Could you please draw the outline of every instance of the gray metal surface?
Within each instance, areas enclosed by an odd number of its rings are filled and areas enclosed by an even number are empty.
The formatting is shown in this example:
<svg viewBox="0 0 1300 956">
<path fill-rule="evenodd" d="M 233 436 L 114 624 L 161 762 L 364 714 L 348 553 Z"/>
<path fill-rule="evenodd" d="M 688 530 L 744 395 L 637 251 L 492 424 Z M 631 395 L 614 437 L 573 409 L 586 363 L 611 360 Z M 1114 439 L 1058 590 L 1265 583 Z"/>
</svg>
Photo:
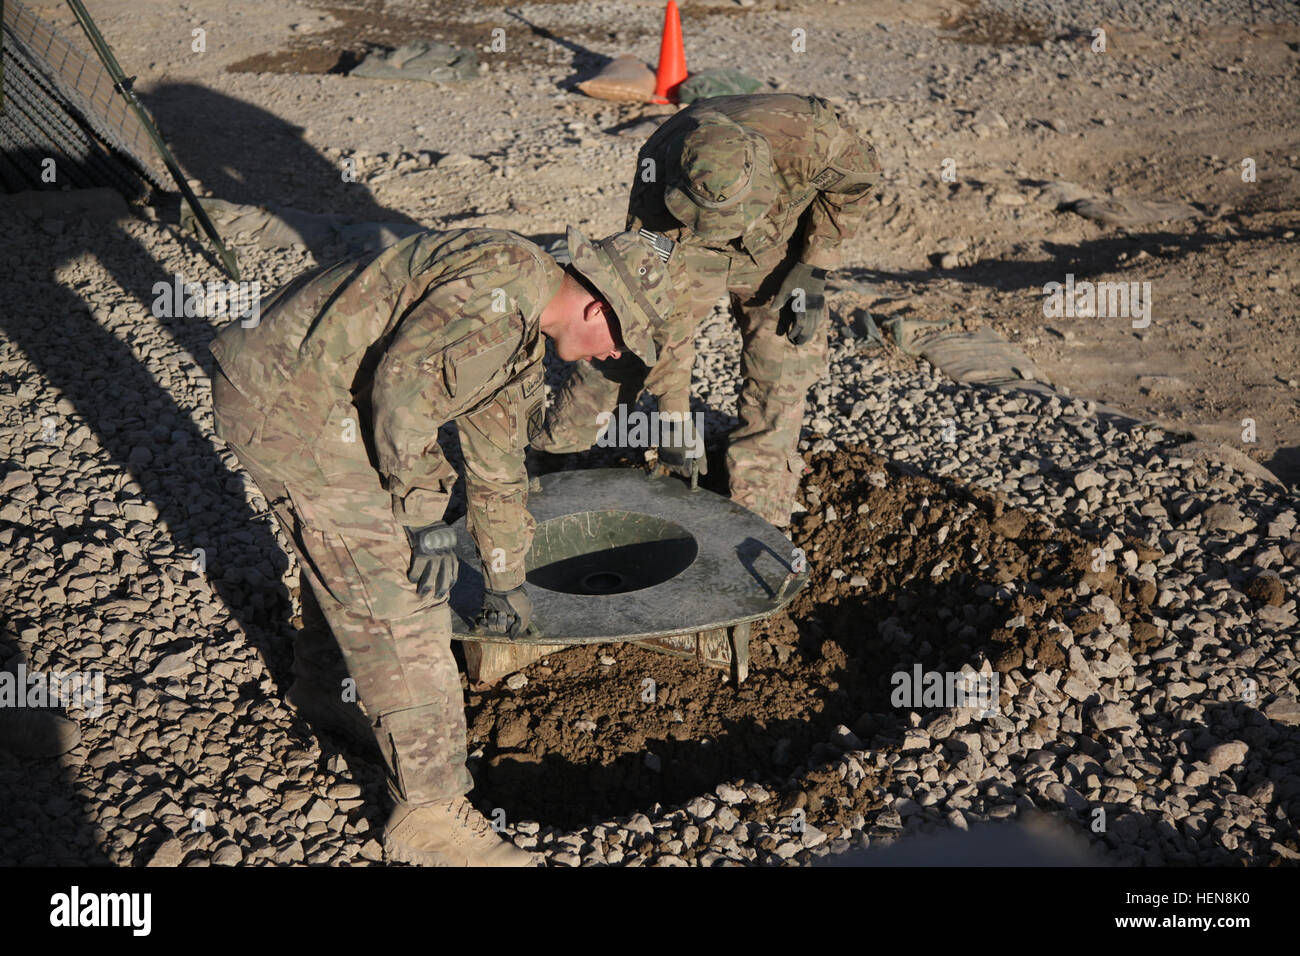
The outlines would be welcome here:
<svg viewBox="0 0 1300 956">
<path fill-rule="evenodd" d="M 534 606 L 534 633 L 511 643 L 594 643 L 637 640 L 707 631 L 765 618 L 790 601 L 806 581 L 807 573 L 791 577 L 792 543 L 782 532 L 743 507 L 706 489 L 691 490 L 677 478 L 653 477 L 631 468 L 559 472 L 540 478 L 540 491 L 530 491 L 529 506 L 539 530 L 527 560 L 527 590 Z M 462 520 L 454 524 L 461 562 L 459 579 L 450 597 L 456 636 L 466 640 L 503 640 L 499 635 L 473 633 L 472 622 L 482 603 L 483 584 L 479 556 Z"/>
</svg>

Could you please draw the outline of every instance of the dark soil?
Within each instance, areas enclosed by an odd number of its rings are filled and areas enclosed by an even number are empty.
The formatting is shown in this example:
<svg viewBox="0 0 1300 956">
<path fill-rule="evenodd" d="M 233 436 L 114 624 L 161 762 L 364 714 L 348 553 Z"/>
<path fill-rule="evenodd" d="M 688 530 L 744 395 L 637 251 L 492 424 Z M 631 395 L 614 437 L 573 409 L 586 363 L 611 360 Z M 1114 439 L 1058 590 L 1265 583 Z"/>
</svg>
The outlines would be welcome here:
<svg viewBox="0 0 1300 956">
<path fill-rule="evenodd" d="M 946 38 L 965 43 L 988 45 L 1021 45 L 1038 44 L 1047 39 L 1048 33 L 1041 23 L 995 10 L 981 7 L 977 0 L 957 0 L 961 5 L 956 11 L 940 19 L 940 26 Z"/>
<path fill-rule="evenodd" d="M 613 816 L 682 803 L 728 780 L 761 785 L 779 797 L 741 815 L 775 820 L 798 805 L 812 824 L 848 823 L 857 812 L 869 817 L 880 806 L 870 766 L 864 784 L 852 791 L 828 765 L 843 751 L 829 740 L 838 724 L 849 726 L 868 750 L 897 750 L 910 714 L 890 704 L 891 674 L 919 662 L 927 672 L 955 670 L 985 655 L 1002 673 L 1021 666 L 1059 670 L 1066 661 L 1049 622 L 1061 621 L 1080 637 L 1102 622 L 1073 591 L 1081 580 L 1114 599 L 1136 631 L 1143 623 L 1152 592 L 1131 596 L 1110 565 L 1101 575 L 1091 571 L 1093 543 L 965 485 L 906 474 L 864 449 L 813 455 L 803 488 L 810 512 L 797 518 L 792 539 L 808 556 L 811 579 L 787 610 L 754 628 L 749 680 L 734 687 L 721 672 L 627 644 L 570 649 L 527 669 L 527 687 L 467 692 L 467 716 L 479 799 L 504 808 L 509 816 L 570 829 Z M 1029 581 L 1028 596 L 997 600 L 998 584 Z M 655 681 L 655 701 L 644 701 L 645 680 Z"/>
<path fill-rule="evenodd" d="M 578 39 L 599 41 L 602 47 L 628 43 L 652 26 L 653 17 L 644 24 L 620 24 L 618 31 L 592 31 L 589 27 L 577 26 L 563 30 L 563 36 L 519 16 L 507 15 L 470 23 L 446 17 L 436 3 L 394 11 L 385 0 L 357 0 L 348 6 L 333 0 L 319 0 L 308 5 L 340 20 L 340 25 L 327 30 L 292 38 L 284 49 L 255 54 L 226 67 L 229 72 L 309 74 L 348 73 L 373 50 L 391 50 L 417 39 L 435 40 L 478 52 L 480 61 L 490 61 L 494 55 L 482 49 L 492 41 L 494 29 L 506 29 L 510 66 L 517 68 L 533 64 L 570 63 L 585 74 L 608 62 L 609 57 L 588 48 Z"/>
</svg>

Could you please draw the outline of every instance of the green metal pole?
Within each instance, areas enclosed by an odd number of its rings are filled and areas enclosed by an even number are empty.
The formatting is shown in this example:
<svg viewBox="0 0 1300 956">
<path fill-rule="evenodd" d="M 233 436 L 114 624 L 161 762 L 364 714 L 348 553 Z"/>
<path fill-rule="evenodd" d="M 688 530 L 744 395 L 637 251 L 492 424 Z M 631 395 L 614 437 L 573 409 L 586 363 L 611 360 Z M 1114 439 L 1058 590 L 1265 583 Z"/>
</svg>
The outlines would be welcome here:
<svg viewBox="0 0 1300 956">
<path fill-rule="evenodd" d="M 188 184 L 182 171 L 147 112 L 134 93 L 131 80 L 126 77 L 106 41 L 91 18 L 81 0 L 68 0 L 68 4 L 114 82 L 116 89 L 122 94 L 141 122 L 203 230 L 214 246 L 225 270 L 232 279 L 239 281 L 240 275 L 235 255 L 223 242 L 206 212 Z"/>
</svg>

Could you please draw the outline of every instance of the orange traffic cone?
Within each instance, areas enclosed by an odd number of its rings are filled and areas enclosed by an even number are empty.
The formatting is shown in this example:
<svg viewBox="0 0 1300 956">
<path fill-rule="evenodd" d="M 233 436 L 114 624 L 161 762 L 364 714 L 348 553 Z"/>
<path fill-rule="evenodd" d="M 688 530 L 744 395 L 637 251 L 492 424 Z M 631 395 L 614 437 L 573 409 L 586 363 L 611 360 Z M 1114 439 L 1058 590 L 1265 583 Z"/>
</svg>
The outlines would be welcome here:
<svg viewBox="0 0 1300 956">
<path fill-rule="evenodd" d="M 677 102 L 677 88 L 688 75 L 685 60 L 685 53 L 679 12 L 676 0 L 668 0 L 662 37 L 653 102 L 661 104 Z"/>
</svg>

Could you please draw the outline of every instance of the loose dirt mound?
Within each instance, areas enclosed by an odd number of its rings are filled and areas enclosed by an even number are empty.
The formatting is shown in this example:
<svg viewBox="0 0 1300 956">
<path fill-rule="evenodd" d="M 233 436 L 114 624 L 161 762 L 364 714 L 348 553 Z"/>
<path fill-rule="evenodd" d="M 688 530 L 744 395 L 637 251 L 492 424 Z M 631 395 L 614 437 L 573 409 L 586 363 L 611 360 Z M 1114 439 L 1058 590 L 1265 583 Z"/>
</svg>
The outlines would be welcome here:
<svg viewBox="0 0 1300 956">
<path fill-rule="evenodd" d="M 809 822 L 847 822 L 878 807 L 870 785 L 855 789 L 818 767 L 853 743 L 829 744 L 836 725 L 846 725 L 871 749 L 894 750 L 910 722 L 908 710 L 891 706 L 891 674 L 920 663 L 926 671 L 952 671 L 985 655 L 1004 673 L 1031 661 L 1037 669 L 1060 669 L 1065 662 L 1054 620 L 1081 635 L 1102 622 L 1075 590 L 1080 581 L 1115 600 L 1128 621 L 1138 624 L 1140 609 L 1109 567 L 1100 575 L 1091 570 L 1093 544 L 966 486 L 902 474 L 865 450 L 850 450 L 813 456 L 804 486 L 809 512 L 796 520 L 793 539 L 807 554 L 812 578 L 788 610 L 754 629 L 750 678 L 736 689 L 720 673 L 627 644 L 569 650 L 528 670 L 529 684 L 517 693 L 503 689 L 467 694 L 471 752 L 481 749 L 475 770 L 481 796 L 516 817 L 569 828 L 663 804 L 681 803 L 726 781 L 757 784 L 781 796 L 741 813 L 741 819 L 776 818 L 795 807 L 805 808 Z M 1011 596 L 1003 585 L 1018 581 L 1022 592 Z"/>
</svg>

